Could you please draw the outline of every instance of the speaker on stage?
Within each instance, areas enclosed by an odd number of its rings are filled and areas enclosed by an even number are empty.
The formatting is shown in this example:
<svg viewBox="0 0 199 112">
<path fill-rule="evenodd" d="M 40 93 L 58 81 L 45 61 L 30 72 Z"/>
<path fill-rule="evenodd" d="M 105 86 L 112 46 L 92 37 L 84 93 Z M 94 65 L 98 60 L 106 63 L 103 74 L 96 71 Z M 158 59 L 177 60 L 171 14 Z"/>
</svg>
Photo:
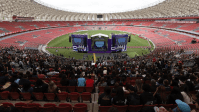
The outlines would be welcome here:
<svg viewBox="0 0 199 112">
<path fill-rule="evenodd" d="M 131 40 L 131 36 L 128 36 L 128 42 L 132 41 Z"/>
<path fill-rule="evenodd" d="M 69 42 L 71 42 L 71 36 L 69 36 Z"/>
<path fill-rule="evenodd" d="M 114 37 L 112 40 L 112 45 L 115 46 L 116 40 Z"/>
<path fill-rule="evenodd" d="M 84 46 L 87 46 L 87 38 L 84 38 Z"/>
</svg>

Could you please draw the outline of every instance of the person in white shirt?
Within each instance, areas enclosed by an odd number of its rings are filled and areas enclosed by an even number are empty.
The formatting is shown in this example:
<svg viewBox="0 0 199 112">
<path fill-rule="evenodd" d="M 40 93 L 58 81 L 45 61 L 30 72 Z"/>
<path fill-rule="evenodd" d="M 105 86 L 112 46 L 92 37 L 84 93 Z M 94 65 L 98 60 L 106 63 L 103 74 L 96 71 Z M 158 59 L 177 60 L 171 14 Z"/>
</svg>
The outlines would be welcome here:
<svg viewBox="0 0 199 112">
<path fill-rule="evenodd" d="M 189 104 L 193 104 L 193 101 L 192 96 L 189 91 L 188 86 L 185 84 L 184 84 L 180 86 L 181 92 L 182 95 L 185 103 Z"/>
</svg>

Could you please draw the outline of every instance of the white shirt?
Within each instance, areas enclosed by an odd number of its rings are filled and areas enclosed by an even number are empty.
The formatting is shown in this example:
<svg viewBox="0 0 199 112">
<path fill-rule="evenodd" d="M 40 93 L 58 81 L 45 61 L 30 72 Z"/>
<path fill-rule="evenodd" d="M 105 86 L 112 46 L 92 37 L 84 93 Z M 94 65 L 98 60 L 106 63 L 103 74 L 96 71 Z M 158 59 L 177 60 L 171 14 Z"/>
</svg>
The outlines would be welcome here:
<svg viewBox="0 0 199 112">
<path fill-rule="evenodd" d="M 185 92 L 181 92 L 182 95 L 185 103 L 189 104 L 193 104 L 193 103 L 192 100 L 193 102 L 192 98 L 189 97 Z"/>
<path fill-rule="evenodd" d="M 107 70 L 103 70 L 103 74 L 107 75 Z"/>
</svg>

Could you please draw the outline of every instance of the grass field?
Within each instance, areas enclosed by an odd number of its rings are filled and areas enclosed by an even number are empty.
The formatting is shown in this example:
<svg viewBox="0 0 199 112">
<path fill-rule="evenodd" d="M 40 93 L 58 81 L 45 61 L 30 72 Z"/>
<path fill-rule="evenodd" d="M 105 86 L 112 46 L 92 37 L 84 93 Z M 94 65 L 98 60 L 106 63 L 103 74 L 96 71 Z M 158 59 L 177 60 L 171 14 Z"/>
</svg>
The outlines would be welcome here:
<svg viewBox="0 0 199 112">
<path fill-rule="evenodd" d="M 69 35 L 71 34 L 65 34 L 67 35 L 60 36 L 48 43 L 47 47 L 72 47 L 72 43 L 69 42 Z M 46 49 L 51 53 L 52 53 L 56 55 L 61 53 L 62 54 L 66 57 L 75 57 L 75 59 L 82 59 L 82 58 L 85 53 L 77 53 L 75 52 L 71 49 L 58 49 L 59 51 L 57 54 L 55 51 L 56 49 L 48 49 L 50 48 Z M 100 33 L 105 34 L 109 36 L 109 38 L 111 37 L 111 33 L 118 34 L 123 34 L 128 32 L 115 31 L 99 30 L 93 30 L 91 31 L 85 31 L 75 32 L 72 34 L 88 34 L 89 36 Z M 128 42 L 127 46 L 129 47 L 132 46 L 149 46 L 149 44 L 147 40 L 140 38 L 137 36 L 131 35 L 131 42 Z M 140 56 L 141 56 L 143 52 L 143 54 L 147 54 L 150 52 L 146 49 L 138 48 L 127 48 L 127 51 L 123 53 L 127 53 L 130 57 L 134 57 L 135 55 Z M 88 58 L 91 59 L 92 56 Z"/>
</svg>

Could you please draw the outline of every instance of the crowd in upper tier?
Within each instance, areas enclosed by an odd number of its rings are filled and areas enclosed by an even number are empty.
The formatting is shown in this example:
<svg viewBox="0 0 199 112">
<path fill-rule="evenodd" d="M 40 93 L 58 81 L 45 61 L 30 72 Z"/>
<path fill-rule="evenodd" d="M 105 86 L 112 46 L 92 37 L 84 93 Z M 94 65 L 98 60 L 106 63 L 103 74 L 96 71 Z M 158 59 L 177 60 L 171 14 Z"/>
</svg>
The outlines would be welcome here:
<svg viewBox="0 0 199 112">
<path fill-rule="evenodd" d="M 197 61 L 198 57 L 196 54 L 176 56 L 176 52 L 169 50 L 165 50 L 155 51 L 150 54 L 142 56 L 137 56 L 131 59 L 125 58 L 127 56 L 119 54 L 112 58 L 101 57 L 94 65 L 91 61 L 76 60 L 71 57 L 69 58 L 65 58 L 61 56 L 57 56 L 44 54 L 36 50 L 20 50 L 13 47 L 5 48 L 0 49 L 0 70 L 1 74 L 0 79 L 0 92 L 7 91 L 28 92 L 61 93 L 59 86 L 50 78 L 57 74 L 60 79 L 60 85 L 62 86 L 93 87 L 93 93 L 97 87 L 104 87 L 104 93 L 98 90 L 99 94 L 98 104 L 101 106 L 120 105 L 143 105 L 166 104 L 180 104 L 172 111 L 178 112 L 179 108 L 183 112 L 187 112 L 186 109 L 190 110 L 189 104 L 199 104 L 196 92 L 199 90 L 199 70 Z M 31 82 L 29 79 L 35 78 L 37 82 Z M 90 77 L 94 77 L 98 80 L 95 81 Z M 45 81 L 49 78 L 49 82 Z M 195 106 L 198 108 L 198 105 Z"/>
</svg>

